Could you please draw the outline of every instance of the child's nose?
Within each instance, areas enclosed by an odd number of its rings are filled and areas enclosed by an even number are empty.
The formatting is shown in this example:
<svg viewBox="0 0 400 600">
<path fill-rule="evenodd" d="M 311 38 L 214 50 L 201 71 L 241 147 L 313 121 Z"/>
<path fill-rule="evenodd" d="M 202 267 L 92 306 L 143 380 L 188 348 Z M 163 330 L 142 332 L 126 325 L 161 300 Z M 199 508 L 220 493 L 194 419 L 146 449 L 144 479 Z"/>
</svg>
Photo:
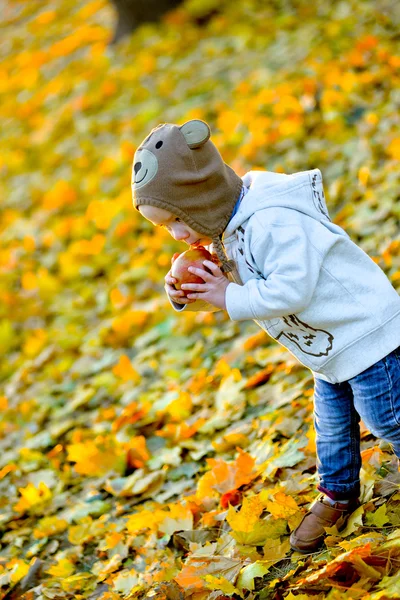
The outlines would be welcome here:
<svg viewBox="0 0 400 600">
<path fill-rule="evenodd" d="M 173 232 L 173 236 L 177 241 L 184 240 L 191 235 L 186 230 L 179 228 L 180 229 L 175 229 Z"/>
</svg>

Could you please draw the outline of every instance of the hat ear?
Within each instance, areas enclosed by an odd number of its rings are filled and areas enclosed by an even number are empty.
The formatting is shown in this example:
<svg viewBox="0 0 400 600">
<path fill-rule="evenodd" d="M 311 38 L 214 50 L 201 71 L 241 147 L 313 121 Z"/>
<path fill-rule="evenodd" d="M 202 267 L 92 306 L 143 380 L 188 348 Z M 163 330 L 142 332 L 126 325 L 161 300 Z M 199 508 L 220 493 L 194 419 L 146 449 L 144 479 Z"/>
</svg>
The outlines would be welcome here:
<svg viewBox="0 0 400 600">
<path fill-rule="evenodd" d="M 185 138 L 187 145 L 192 149 L 200 147 L 207 142 L 210 137 L 211 133 L 209 126 L 203 121 L 195 119 L 187 122 L 180 127 L 180 129 Z"/>
</svg>

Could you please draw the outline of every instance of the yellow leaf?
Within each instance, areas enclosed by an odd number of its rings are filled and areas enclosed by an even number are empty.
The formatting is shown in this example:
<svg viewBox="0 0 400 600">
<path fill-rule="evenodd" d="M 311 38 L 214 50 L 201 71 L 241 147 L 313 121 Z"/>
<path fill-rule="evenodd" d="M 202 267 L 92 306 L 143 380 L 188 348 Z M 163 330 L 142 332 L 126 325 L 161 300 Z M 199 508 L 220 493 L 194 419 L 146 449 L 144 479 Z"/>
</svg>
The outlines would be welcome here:
<svg viewBox="0 0 400 600">
<path fill-rule="evenodd" d="M 264 559 L 267 560 L 278 561 L 285 557 L 290 550 L 290 543 L 288 538 L 281 543 L 279 539 L 272 540 L 270 539 L 264 544 L 263 549 Z"/>
<path fill-rule="evenodd" d="M 102 475 L 112 470 L 120 471 L 122 466 L 122 450 L 117 446 L 110 443 L 102 444 L 96 444 L 93 440 L 88 440 L 83 443 L 79 442 L 75 444 L 71 444 L 66 447 L 68 454 L 68 460 L 77 463 L 73 466 L 77 472 L 83 475 Z"/>
<path fill-rule="evenodd" d="M 86 212 L 87 218 L 95 223 L 96 227 L 101 230 L 107 230 L 110 226 L 112 221 L 116 215 L 120 212 L 120 208 L 117 203 L 109 200 L 102 201 L 94 200 L 90 202 Z"/>
<path fill-rule="evenodd" d="M 47 10 L 38 14 L 38 15 L 35 20 L 38 24 L 43 25 L 47 25 L 56 19 L 57 13 L 53 10 Z"/>
<path fill-rule="evenodd" d="M 131 593 L 133 589 L 138 583 L 139 580 L 138 573 L 133 569 L 129 571 L 122 571 L 113 579 L 112 586 L 115 591 L 127 595 Z"/>
<path fill-rule="evenodd" d="M 25 341 L 23 347 L 23 351 L 25 355 L 31 358 L 38 355 L 45 345 L 48 339 L 48 335 L 46 331 L 42 329 L 36 329 Z"/>
<path fill-rule="evenodd" d="M 69 250 L 64 252 L 60 252 L 58 258 L 61 275 L 63 279 L 70 280 L 74 279 L 79 276 L 81 266 L 79 261 Z"/>
<path fill-rule="evenodd" d="M 69 250 L 73 256 L 97 256 L 103 250 L 106 240 L 105 236 L 102 234 L 96 234 L 90 239 L 83 239 L 75 242 L 70 246 Z"/>
<path fill-rule="evenodd" d="M 7 353 L 12 347 L 15 342 L 15 334 L 14 327 L 12 322 L 6 319 L 2 319 L 0 322 L 0 351 L 3 355 Z"/>
<path fill-rule="evenodd" d="M 136 311 L 130 310 L 125 311 L 114 319 L 111 326 L 113 331 L 119 335 L 123 339 L 127 338 L 132 335 L 133 330 L 140 330 L 145 324 L 149 318 L 149 312 L 138 310 Z"/>
<path fill-rule="evenodd" d="M 37 288 L 38 282 L 37 278 L 35 274 L 31 272 L 27 272 L 22 275 L 21 280 L 21 284 L 24 290 L 28 290 L 26 291 L 32 290 Z"/>
<path fill-rule="evenodd" d="M 168 404 L 167 409 L 168 412 L 174 420 L 179 422 L 184 421 L 190 416 L 193 405 L 193 403 L 190 395 L 186 392 L 181 391 L 178 397 L 170 403 Z"/>
<path fill-rule="evenodd" d="M 204 580 L 207 575 L 211 575 L 225 579 L 229 582 L 234 583 L 243 565 L 243 561 L 222 556 L 214 555 L 210 557 L 203 556 L 201 557 L 192 556 L 187 559 L 180 573 L 175 577 L 175 581 L 186 591 L 200 589 L 205 587 L 205 582 Z"/>
<path fill-rule="evenodd" d="M 0 470 L 0 480 L 4 478 L 7 474 L 13 471 L 17 470 L 17 466 L 13 463 L 7 465 Z"/>
<path fill-rule="evenodd" d="M 233 531 L 229 533 L 240 545 L 257 546 L 263 545 L 270 539 L 275 539 L 287 533 L 287 522 L 283 519 L 270 520 L 266 519 L 259 519 L 250 531 L 241 532 L 243 531 Z"/>
<path fill-rule="evenodd" d="M 389 144 L 387 148 L 387 152 L 391 158 L 398 160 L 400 160 L 400 138 L 394 138 Z"/>
<path fill-rule="evenodd" d="M 240 510 L 236 512 L 233 506 L 229 506 L 228 513 L 226 519 L 227 521 L 234 531 L 249 532 L 253 530 L 259 519 L 260 515 L 264 509 L 264 507 L 258 496 L 253 496 L 251 497 L 245 497 Z"/>
<path fill-rule="evenodd" d="M 56 564 L 51 567 L 45 572 L 56 577 L 64 578 L 72 575 L 75 569 L 74 564 L 69 560 L 65 558 L 61 558 Z"/>
<path fill-rule="evenodd" d="M 45 300 L 51 299 L 54 295 L 58 293 L 61 287 L 59 279 L 50 274 L 47 269 L 42 268 L 38 270 L 37 277 L 37 284 L 39 291 L 40 297 Z"/>
<path fill-rule="evenodd" d="M 52 495 L 50 490 L 44 482 L 40 482 L 37 488 L 30 482 L 25 488 L 19 488 L 19 491 L 22 497 L 20 499 L 13 507 L 15 511 L 20 512 L 24 512 L 37 505 L 45 502 L 50 499 Z"/>
<path fill-rule="evenodd" d="M 378 115 L 377 117 L 376 113 L 370 112 L 368 112 L 365 117 L 366 122 L 372 126 L 376 126 L 378 124 L 379 120 Z"/>
<path fill-rule="evenodd" d="M 285 595 L 285 600 L 312 600 L 312 598 L 310 595 L 306 594 L 298 594 L 294 595 L 292 592 L 288 592 L 290 593 L 286 596 Z M 318 599 L 318 595 L 314 598 Z"/>
<path fill-rule="evenodd" d="M 206 588 L 212 590 L 219 590 L 227 594 L 233 594 L 238 592 L 237 588 L 230 582 L 225 578 L 221 576 L 214 576 L 209 574 L 204 577 L 206 584 Z"/>
<path fill-rule="evenodd" d="M 115 531 L 105 535 L 104 543 L 102 544 L 102 548 L 103 550 L 112 549 L 120 543 L 124 538 L 122 534 Z"/>
<path fill-rule="evenodd" d="M 134 514 L 130 516 L 126 524 L 127 531 L 132 534 L 136 534 L 141 531 L 150 528 L 156 530 L 158 526 L 165 518 L 165 512 L 160 510 L 151 510 L 143 509 Z"/>
<path fill-rule="evenodd" d="M 114 308 L 120 308 L 126 305 L 128 298 L 118 289 L 120 288 L 114 288 L 110 293 L 110 300 Z"/>
<path fill-rule="evenodd" d="M 44 194 L 42 202 L 43 202 L 43 208 L 46 210 L 54 210 L 75 203 L 77 198 L 77 194 L 75 190 L 71 185 L 71 184 L 64 180 L 60 180 L 48 191 Z"/>
<path fill-rule="evenodd" d="M 254 578 L 260 578 L 267 574 L 272 565 L 271 566 L 271 562 L 257 561 L 253 563 L 248 565 L 241 570 L 238 579 L 236 583 L 237 587 L 240 591 L 247 590 L 252 591 L 255 589 Z"/>
<path fill-rule="evenodd" d="M 164 533 L 170 535 L 177 531 L 182 530 L 189 530 L 193 529 L 193 515 L 191 511 L 187 508 L 180 505 L 179 503 L 175 505 L 170 505 L 170 511 L 164 515 L 165 517 L 159 526 L 159 530 Z"/>
<path fill-rule="evenodd" d="M 338 545 L 346 551 L 353 550 L 351 549 L 369 544 L 373 546 L 377 546 L 386 540 L 385 536 L 381 533 L 374 531 L 364 534 L 350 540 L 341 540 Z"/>
<path fill-rule="evenodd" d="M 279 492 L 273 495 L 274 500 L 265 502 L 267 510 L 276 518 L 280 518 L 287 519 L 300 511 L 293 497 L 285 495 L 283 492 Z"/>
<path fill-rule="evenodd" d="M 368 166 L 364 165 L 359 169 L 358 174 L 358 179 L 361 185 L 366 186 L 368 183 L 370 176 L 370 170 Z"/>
<path fill-rule="evenodd" d="M 366 524 L 379 527 L 383 527 L 384 524 L 390 522 L 390 518 L 386 515 L 386 510 L 387 508 L 385 503 L 372 513 L 366 513 Z"/>
<path fill-rule="evenodd" d="M 26 576 L 29 570 L 29 564 L 24 561 L 19 559 L 15 559 L 15 564 L 13 564 L 12 570 L 10 578 L 13 583 L 16 583 Z"/>
<path fill-rule="evenodd" d="M 72 544 L 79 545 L 86 543 L 90 541 L 98 535 L 102 534 L 105 530 L 105 524 L 100 521 L 93 521 L 91 517 L 84 517 L 78 525 L 70 527 L 69 532 L 68 539 Z"/>
<path fill-rule="evenodd" d="M 35 538 L 40 539 L 63 532 L 68 526 L 68 522 L 55 516 L 47 517 L 40 520 L 37 526 L 33 532 Z"/>
<path fill-rule="evenodd" d="M 365 507 L 362 505 L 355 510 L 349 518 L 347 522 L 346 527 L 339 532 L 336 525 L 332 527 L 325 529 L 328 534 L 340 537 L 346 537 L 353 533 L 363 525 L 362 517 L 363 517 Z"/>
<path fill-rule="evenodd" d="M 65 578 L 61 579 L 61 586 L 64 591 L 72 593 L 75 592 L 82 593 L 89 589 L 92 590 L 95 576 L 90 573 L 85 572 L 81 572 L 74 575 L 71 575 Z"/>
</svg>

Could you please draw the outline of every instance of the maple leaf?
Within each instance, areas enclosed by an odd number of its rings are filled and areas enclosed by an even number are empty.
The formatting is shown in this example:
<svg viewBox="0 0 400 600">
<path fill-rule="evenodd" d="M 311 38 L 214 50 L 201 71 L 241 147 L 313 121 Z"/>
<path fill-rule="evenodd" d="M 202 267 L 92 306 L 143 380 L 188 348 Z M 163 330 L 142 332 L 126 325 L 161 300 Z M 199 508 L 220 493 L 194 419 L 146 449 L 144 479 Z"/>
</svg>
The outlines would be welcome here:
<svg viewBox="0 0 400 600">
<path fill-rule="evenodd" d="M 240 544 L 258 546 L 266 542 L 267 539 L 275 539 L 286 532 L 286 524 L 285 520 L 273 521 L 259 518 L 264 508 L 264 504 L 261 499 L 260 495 L 244 498 L 242 506 L 238 512 L 230 505 L 226 519 L 232 528 L 231 536 Z"/>
<path fill-rule="evenodd" d="M 267 509 L 274 517 L 288 519 L 300 511 L 293 497 L 286 495 L 282 492 L 278 492 L 273 496 L 273 500 L 264 502 Z"/>
<path fill-rule="evenodd" d="M 24 488 L 18 488 L 21 495 L 20 500 L 13 506 L 14 510 L 18 512 L 23 512 L 28 511 L 32 508 L 43 503 L 45 503 L 51 499 L 52 495 L 50 490 L 44 482 L 40 482 L 37 488 L 31 482 Z"/>
<path fill-rule="evenodd" d="M 39 521 L 33 532 L 34 538 L 40 539 L 61 533 L 68 527 L 68 523 L 65 519 L 61 519 L 55 516 L 50 517 L 45 517 Z"/>
<path fill-rule="evenodd" d="M 119 363 L 113 368 L 113 372 L 116 376 L 120 377 L 125 381 L 131 381 L 136 382 L 140 381 L 140 376 L 138 372 L 134 368 L 131 363 L 129 359 L 126 355 L 122 355 L 119 360 Z"/>
<path fill-rule="evenodd" d="M 390 521 L 390 519 L 387 515 L 387 508 L 385 503 L 377 509 L 372 513 L 370 512 L 366 513 L 366 523 L 369 525 L 374 525 L 378 527 L 381 527 Z"/>
<path fill-rule="evenodd" d="M 206 583 L 206 587 L 211 590 L 219 590 L 227 594 L 232 594 L 240 592 L 235 586 L 224 577 L 213 576 L 209 574 L 204 576 L 204 580 Z"/>
<path fill-rule="evenodd" d="M 113 581 L 113 589 L 118 592 L 122 593 L 123 596 L 128 596 L 137 589 L 140 589 L 138 573 L 134 569 L 129 571 L 127 570 L 121 571 Z"/>
<path fill-rule="evenodd" d="M 365 509 L 364 505 L 362 505 L 354 511 L 351 515 L 347 521 L 345 528 L 339 531 L 336 525 L 332 527 L 326 528 L 326 532 L 332 535 L 340 537 L 346 537 L 353 533 L 360 527 L 362 527 L 363 523 L 363 516 Z"/>
<path fill-rule="evenodd" d="M 47 573 L 55 577 L 65 578 L 73 574 L 75 570 L 75 566 L 71 561 L 66 558 L 61 558 L 58 562 L 47 570 Z"/>
<path fill-rule="evenodd" d="M 229 507 L 227 518 L 228 523 L 231 525 L 232 529 L 244 532 L 252 531 L 255 525 L 258 521 L 260 515 L 264 509 L 264 505 L 261 501 L 259 496 L 252 496 L 250 497 L 245 497 L 240 509 L 237 513 L 233 507 Z"/>
<path fill-rule="evenodd" d="M 199 498 L 232 492 L 256 478 L 258 474 L 254 467 L 255 463 L 254 459 L 249 454 L 238 448 L 239 455 L 233 463 L 227 463 L 221 459 L 208 459 L 207 463 L 211 466 L 211 470 L 200 478 L 197 488 L 197 494 Z"/>
<path fill-rule="evenodd" d="M 241 591 L 246 590 L 253 591 L 255 588 L 254 579 L 258 577 L 262 577 L 267 574 L 272 566 L 271 562 L 256 561 L 251 564 L 246 566 L 241 570 L 236 584 L 238 589 Z"/>
<path fill-rule="evenodd" d="M 95 441 L 87 440 L 86 442 L 73 444 L 67 446 L 68 458 L 70 461 L 75 462 L 75 470 L 82 475 L 99 475 L 104 474 L 112 469 L 121 470 L 123 463 L 121 459 L 121 449 L 115 444 L 108 443 L 104 446 L 96 443 Z"/>
<path fill-rule="evenodd" d="M 366 546 L 354 548 L 345 553 L 341 554 L 331 561 L 325 566 L 321 568 L 317 571 L 299 580 L 298 584 L 303 585 L 307 583 L 310 584 L 314 584 L 324 579 L 334 577 L 336 573 L 343 569 L 349 569 L 349 579 L 353 576 L 350 573 L 355 571 L 361 575 L 368 573 L 368 577 L 373 577 L 374 579 L 378 579 L 382 576 L 379 572 L 371 567 L 363 560 L 371 555 L 371 545 L 369 544 L 364 545 Z"/>
<path fill-rule="evenodd" d="M 165 512 L 161 510 L 153 510 L 141 509 L 137 513 L 130 516 L 127 521 L 126 526 L 129 533 L 136 534 L 141 531 L 149 528 L 152 529 L 157 529 L 160 522 L 162 522 L 165 517 Z"/>
<path fill-rule="evenodd" d="M 187 508 L 178 504 L 169 506 L 169 513 L 166 513 L 164 520 L 160 523 L 159 528 L 160 531 L 169 535 L 172 535 L 175 531 L 188 530 L 193 529 L 193 515 L 191 511 Z"/>
<path fill-rule="evenodd" d="M 210 558 L 206 557 L 189 557 L 179 574 L 174 578 L 177 583 L 186 590 L 199 589 L 206 587 L 205 577 L 208 575 L 222 577 L 230 583 L 234 584 L 238 574 L 243 565 L 242 561 L 219 556 L 214 556 Z"/>
<path fill-rule="evenodd" d="M 385 600 L 386 598 L 395 599 L 399 597 L 400 593 L 400 574 L 396 573 L 395 575 L 391 576 L 384 576 L 377 586 L 381 589 L 370 596 L 371 600 Z"/>
<path fill-rule="evenodd" d="M 88 517 L 83 518 L 79 524 L 69 528 L 69 533 L 68 538 L 71 543 L 76 545 L 80 545 L 89 542 L 99 534 L 105 532 L 105 525 L 100 521 L 93 521 L 89 515 Z"/>
</svg>

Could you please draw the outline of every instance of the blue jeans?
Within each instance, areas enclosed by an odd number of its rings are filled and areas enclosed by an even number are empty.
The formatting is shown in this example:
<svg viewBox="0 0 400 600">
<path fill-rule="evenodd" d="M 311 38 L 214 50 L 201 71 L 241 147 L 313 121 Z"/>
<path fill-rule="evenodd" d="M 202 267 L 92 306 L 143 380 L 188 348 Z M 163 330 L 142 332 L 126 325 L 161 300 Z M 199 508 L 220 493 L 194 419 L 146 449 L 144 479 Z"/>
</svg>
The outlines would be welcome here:
<svg viewBox="0 0 400 600">
<path fill-rule="evenodd" d="M 359 422 L 361 417 L 367 428 L 376 436 L 390 442 L 396 455 L 400 458 L 400 347 L 358 375 L 344 382 L 337 384 L 331 384 L 315 377 L 315 392 L 314 396 L 317 455 L 317 465 L 320 482 L 318 489 L 335 500 L 358 497 L 360 490 L 359 472 L 361 467 Z"/>
</svg>

